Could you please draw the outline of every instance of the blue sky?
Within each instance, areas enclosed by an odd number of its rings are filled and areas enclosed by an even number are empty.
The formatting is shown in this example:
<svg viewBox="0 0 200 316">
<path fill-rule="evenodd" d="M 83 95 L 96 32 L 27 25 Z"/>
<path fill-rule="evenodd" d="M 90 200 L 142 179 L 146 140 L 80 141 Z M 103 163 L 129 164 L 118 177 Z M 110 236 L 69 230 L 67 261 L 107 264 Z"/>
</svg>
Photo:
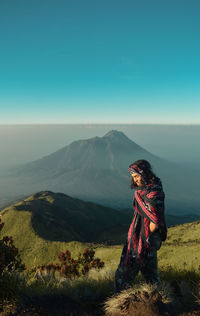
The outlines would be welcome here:
<svg viewBox="0 0 200 316">
<path fill-rule="evenodd" d="M 101 123 L 200 124 L 200 21 L 199 17 L 200 7 L 200 0 L 170 0 L 166 1 L 154 0 L 129 0 L 125 1 L 113 0 L 39 0 L 1 0 L 0 5 L 0 36 L 1 40 L 0 61 L 0 124 L 41 123 Z"/>
</svg>

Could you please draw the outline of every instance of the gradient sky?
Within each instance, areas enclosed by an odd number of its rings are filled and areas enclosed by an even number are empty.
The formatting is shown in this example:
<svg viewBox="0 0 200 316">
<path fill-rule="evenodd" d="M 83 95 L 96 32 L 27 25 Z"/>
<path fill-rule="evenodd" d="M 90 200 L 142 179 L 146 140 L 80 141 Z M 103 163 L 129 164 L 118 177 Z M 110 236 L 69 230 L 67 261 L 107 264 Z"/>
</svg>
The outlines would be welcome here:
<svg viewBox="0 0 200 316">
<path fill-rule="evenodd" d="M 141 123 L 200 124 L 200 1 L 196 0 L 150 0 L 27 0 L 0 0 L 0 124 L 41 123 Z"/>
</svg>

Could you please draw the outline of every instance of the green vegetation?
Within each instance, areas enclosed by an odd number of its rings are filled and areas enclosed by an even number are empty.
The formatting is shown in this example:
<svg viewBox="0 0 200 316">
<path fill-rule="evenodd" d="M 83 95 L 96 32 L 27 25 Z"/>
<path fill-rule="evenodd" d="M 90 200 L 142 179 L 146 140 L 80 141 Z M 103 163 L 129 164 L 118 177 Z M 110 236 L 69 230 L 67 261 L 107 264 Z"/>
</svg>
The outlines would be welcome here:
<svg viewBox="0 0 200 316">
<path fill-rule="evenodd" d="M 96 252 L 96 255 L 104 261 L 106 266 L 116 270 L 121 255 L 122 245 L 113 245 L 85 243 L 74 241 L 70 242 L 52 241 L 45 240 L 36 234 L 32 226 L 31 219 L 31 213 L 26 211 L 20 211 L 20 213 L 14 208 L 10 208 L 2 212 L 3 218 L 6 224 L 2 232 L 6 235 L 13 236 L 16 246 L 20 250 L 20 254 L 23 262 L 30 268 L 36 265 L 41 265 L 50 262 L 55 262 L 59 251 L 64 251 L 67 249 L 72 252 L 73 256 L 75 257 L 87 247 L 93 246 Z M 200 221 L 189 223 L 170 228 L 168 232 L 168 237 L 158 253 L 159 263 L 160 266 L 165 266 L 169 265 L 178 266 L 182 268 L 190 269 L 192 267 L 198 269 L 200 261 L 200 253 L 199 249 L 200 245 L 200 238 L 199 234 L 200 228 Z"/>
<path fill-rule="evenodd" d="M 50 262 L 56 262 L 57 254 L 61 251 L 69 250 L 72 254 L 74 258 L 87 247 L 93 247 L 97 256 L 105 262 L 106 267 L 115 270 L 119 262 L 123 243 L 125 240 L 128 228 L 128 221 L 130 224 L 130 216 L 122 214 L 114 210 L 97 205 L 93 203 L 87 203 L 77 199 L 74 199 L 63 194 L 56 194 L 48 191 L 44 191 L 28 197 L 22 201 L 12 205 L 1 212 L 3 219 L 6 224 L 3 229 L 2 233 L 13 237 L 16 247 L 20 250 L 20 254 L 23 262 L 30 268 Z M 198 269 L 200 260 L 200 253 L 199 249 L 200 239 L 200 220 L 193 223 L 189 223 L 170 228 L 168 232 L 168 237 L 158 253 L 160 267 L 164 267 L 168 265 L 177 266 L 181 268 L 191 269 L 191 267 Z M 90 228 L 90 235 L 89 240 L 96 239 L 96 243 L 87 242 L 83 242 L 87 236 L 81 232 Z M 101 223 L 99 223 L 99 219 L 102 215 Z M 100 230 L 101 224 L 103 228 Z"/>
<path fill-rule="evenodd" d="M 97 271 L 91 270 L 88 275 L 73 280 L 60 278 L 55 278 L 47 275 L 42 277 L 38 277 L 30 273 L 20 277 L 18 273 L 5 275 L 0 285 L 6 284 L 6 290 L 12 290 L 8 305 L 5 300 L 3 311 L 8 313 L 3 315 L 11 315 L 11 312 L 20 315 L 68 315 L 73 316 L 77 315 L 92 316 L 105 315 L 103 308 L 104 303 L 113 297 L 114 271 L 105 268 L 101 271 Z M 169 267 L 161 271 L 162 281 L 162 285 L 160 290 L 162 295 L 162 303 L 167 304 L 166 308 L 168 308 L 169 316 L 180 315 L 184 312 L 196 310 L 199 308 L 198 302 L 200 299 L 200 272 L 189 271 Z M 139 275 L 132 289 L 135 291 L 135 298 L 138 302 L 143 297 L 142 303 L 147 305 L 152 303 L 151 294 L 151 287 L 145 284 Z M 156 312 L 148 315 L 157 316 Z M 123 300 L 120 304 L 127 306 Z M 183 314 L 190 316 L 194 314 Z M 174 312 L 175 308 L 176 314 Z"/>
<path fill-rule="evenodd" d="M 193 268 L 197 271 L 200 266 L 200 233 L 199 235 L 200 229 L 200 221 L 195 221 L 197 222 L 180 225 L 175 227 L 171 227 L 168 231 L 168 236 L 166 241 L 158 253 L 159 263 L 160 267 L 165 267 L 169 265 L 180 268 L 189 270 Z"/>
<path fill-rule="evenodd" d="M 91 243 L 91 242 L 52 240 L 56 238 L 56 229 L 60 230 L 60 226 L 54 229 L 52 238 L 43 238 L 47 231 L 50 235 L 52 227 L 59 223 L 57 214 L 49 206 L 54 205 L 56 196 L 44 193 L 32 196 L 5 209 L 1 212 L 5 225 L 1 227 L 1 238 L 7 235 L 12 237 L 21 257 L 22 261 L 26 266 L 26 271 L 20 273 L 14 268 L 1 274 L 0 281 L 0 306 L 6 315 L 13 313 L 20 315 L 44 315 L 51 311 L 53 316 L 56 312 L 65 315 L 64 311 L 68 311 L 73 315 L 103 315 L 103 303 L 113 295 L 114 272 L 119 262 L 123 245 L 122 241 L 127 237 L 122 231 L 118 231 L 120 244 L 110 244 L 101 242 Z M 173 293 L 174 300 L 172 305 L 177 307 L 180 312 L 185 312 L 199 309 L 200 297 L 200 221 L 194 222 L 169 228 L 167 240 L 158 252 L 158 256 L 160 273 L 163 284 L 167 283 Z M 105 267 L 98 272 L 93 269 L 84 275 L 73 279 L 67 279 L 60 275 L 48 272 L 39 276 L 32 268 L 39 266 L 58 262 L 57 257 L 60 252 L 66 253 L 66 248 L 70 252 L 75 261 L 85 248 L 92 248 L 95 252 L 95 256 L 105 263 Z M 110 230 L 113 234 L 110 238 L 114 241 L 117 231 L 116 221 Z M 136 280 L 136 288 L 145 282 L 140 274 Z M 36 228 L 36 221 L 39 217 L 40 221 L 40 229 Z M 42 222 L 41 218 L 45 213 L 46 226 Z M 98 236 L 106 235 L 106 231 L 99 232 Z M 87 217 L 82 208 L 83 215 L 82 220 Z M 70 230 L 65 234 L 70 236 Z M 147 295 L 150 301 L 151 294 Z M 49 220 L 52 217 L 54 221 Z"/>
<path fill-rule="evenodd" d="M 24 217 L 27 223 L 30 222 L 30 226 L 38 236 L 45 240 L 54 241 L 74 241 L 72 240 L 87 242 L 100 242 L 107 241 L 111 242 L 112 238 L 116 244 L 116 242 L 120 243 L 121 233 L 123 234 L 127 229 L 129 219 L 128 215 L 121 212 L 116 212 L 116 210 L 89 202 L 85 202 L 68 196 L 62 193 L 55 193 L 48 191 L 42 191 L 26 198 L 26 199 L 10 206 L 2 211 L 3 214 L 9 213 L 9 217 L 13 217 L 11 224 L 16 226 L 16 230 L 19 215 L 24 212 L 29 214 L 29 219 Z M 14 211 L 11 216 L 10 210 Z"/>
</svg>

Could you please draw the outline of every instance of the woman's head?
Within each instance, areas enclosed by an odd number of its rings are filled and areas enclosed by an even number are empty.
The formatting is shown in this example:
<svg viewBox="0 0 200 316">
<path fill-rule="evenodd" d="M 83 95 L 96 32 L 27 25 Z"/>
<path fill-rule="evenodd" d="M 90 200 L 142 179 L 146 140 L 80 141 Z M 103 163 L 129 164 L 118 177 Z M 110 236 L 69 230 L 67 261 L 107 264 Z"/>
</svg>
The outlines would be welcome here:
<svg viewBox="0 0 200 316">
<path fill-rule="evenodd" d="M 129 166 L 129 170 L 131 174 L 132 178 L 131 179 L 131 187 L 132 189 L 137 187 L 140 186 L 144 186 L 151 183 L 155 183 L 158 182 L 159 178 L 153 173 L 152 168 L 150 164 L 147 160 L 137 160 Z"/>
</svg>

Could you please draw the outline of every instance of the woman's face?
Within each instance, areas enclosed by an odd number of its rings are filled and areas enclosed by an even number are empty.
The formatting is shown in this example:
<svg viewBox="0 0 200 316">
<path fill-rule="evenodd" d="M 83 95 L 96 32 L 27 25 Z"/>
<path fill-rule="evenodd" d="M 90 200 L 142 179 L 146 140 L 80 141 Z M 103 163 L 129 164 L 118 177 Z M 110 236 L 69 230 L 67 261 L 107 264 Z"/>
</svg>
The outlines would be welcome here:
<svg viewBox="0 0 200 316">
<path fill-rule="evenodd" d="M 142 182 L 142 177 L 138 174 L 137 173 L 133 173 L 132 175 L 131 173 L 132 178 L 137 185 L 137 186 L 141 186 L 144 185 L 143 180 Z"/>
</svg>

